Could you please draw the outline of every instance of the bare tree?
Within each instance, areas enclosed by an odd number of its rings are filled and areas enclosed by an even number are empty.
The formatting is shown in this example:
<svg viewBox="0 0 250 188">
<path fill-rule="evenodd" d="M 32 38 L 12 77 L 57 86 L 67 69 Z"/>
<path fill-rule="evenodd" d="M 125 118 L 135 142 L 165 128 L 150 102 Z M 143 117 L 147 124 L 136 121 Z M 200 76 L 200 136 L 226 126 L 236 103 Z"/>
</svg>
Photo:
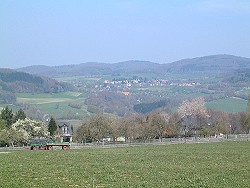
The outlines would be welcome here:
<svg viewBox="0 0 250 188">
<path fill-rule="evenodd" d="M 210 124 L 211 134 L 217 134 L 217 135 L 221 133 L 225 134 L 229 134 L 230 130 L 229 115 L 228 113 L 224 112 L 216 111 L 212 110 L 212 112 L 210 109 L 209 113 L 210 117 Z"/>
<path fill-rule="evenodd" d="M 111 125 L 109 118 L 106 117 L 102 114 L 98 114 L 96 115 L 90 119 L 89 126 L 90 135 L 92 139 L 98 142 L 102 142 L 104 137 L 110 137 L 111 135 L 111 130 L 110 123 Z"/>
<path fill-rule="evenodd" d="M 120 119 L 119 118 L 118 126 L 119 124 L 118 130 L 119 134 L 125 138 L 125 141 L 127 141 L 129 140 L 130 142 L 134 140 L 135 139 L 142 137 L 143 128 L 142 127 L 142 117 L 140 115 L 136 114 L 133 115 L 124 117 Z"/>
<path fill-rule="evenodd" d="M 169 115 L 166 113 L 164 113 L 159 111 L 155 111 L 153 112 L 152 112 L 146 116 L 146 125 L 145 129 L 146 131 L 146 135 L 150 137 L 158 137 L 161 142 L 164 135 L 164 132 L 167 126 L 167 124 L 169 120 Z"/>
<path fill-rule="evenodd" d="M 111 127 L 112 121 L 111 122 L 110 118 L 106 117 L 102 114 L 97 114 L 82 124 L 82 125 L 77 131 L 77 139 L 80 141 L 93 141 L 102 142 L 105 137 L 111 137 L 112 135 L 112 131 Z"/>
<path fill-rule="evenodd" d="M 92 141 L 91 138 L 89 126 L 89 122 L 84 122 L 78 129 L 76 132 L 76 139 L 81 142 L 84 143 L 90 142 Z"/>
<path fill-rule="evenodd" d="M 180 113 L 174 113 L 170 115 L 169 120 L 166 127 L 165 132 L 165 136 L 174 137 L 178 136 L 179 134 L 180 136 L 181 127 L 182 125 L 181 124 L 182 120 L 179 114 Z"/>
</svg>

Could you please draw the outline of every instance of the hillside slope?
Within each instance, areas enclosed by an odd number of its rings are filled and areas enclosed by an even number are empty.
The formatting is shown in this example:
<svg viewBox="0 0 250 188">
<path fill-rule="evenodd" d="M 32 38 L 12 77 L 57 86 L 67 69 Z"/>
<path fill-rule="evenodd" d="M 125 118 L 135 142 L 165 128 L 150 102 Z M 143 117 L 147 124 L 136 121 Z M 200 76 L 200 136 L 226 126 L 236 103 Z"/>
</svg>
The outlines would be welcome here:
<svg viewBox="0 0 250 188">
<path fill-rule="evenodd" d="M 23 72 L 19 72 L 9 69 L 0 69 L 0 89 L 3 91 L 7 91 L 15 93 L 19 92 L 32 93 L 54 93 L 61 92 L 73 89 L 70 85 L 65 83 L 61 83 L 53 79 L 46 77 L 42 77 Z"/>
</svg>

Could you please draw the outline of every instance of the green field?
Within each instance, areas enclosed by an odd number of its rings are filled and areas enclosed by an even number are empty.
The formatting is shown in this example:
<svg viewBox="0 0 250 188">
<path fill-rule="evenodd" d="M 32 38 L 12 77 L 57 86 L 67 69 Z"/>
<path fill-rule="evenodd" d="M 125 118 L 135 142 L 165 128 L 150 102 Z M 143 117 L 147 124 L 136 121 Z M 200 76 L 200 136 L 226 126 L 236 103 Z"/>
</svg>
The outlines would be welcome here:
<svg viewBox="0 0 250 188">
<path fill-rule="evenodd" d="M 75 117 L 75 119 L 80 119 L 82 118 L 88 113 L 86 105 L 84 103 L 86 96 L 80 93 L 76 92 L 63 92 L 65 93 L 47 94 L 37 94 L 21 93 L 17 94 L 17 102 L 20 103 L 24 103 L 32 105 L 40 109 L 42 112 L 47 113 L 57 118 L 62 119 L 67 119 L 69 115 L 71 117 Z M 80 109 L 77 108 L 73 108 L 68 105 L 71 103 L 82 105 Z"/>
<path fill-rule="evenodd" d="M 8 151 L 11 153 L 4 153 L 0 154 L 0 161 L 1 165 L 0 176 L 0 187 L 67 187 L 171 187 L 217 187 L 225 187 L 229 188 L 244 187 L 249 187 L 250 183 L 250 142 L 247 141 L 243 142 L 232 142 L 197 144 L 187 144 L 156 146 L 128 147 L 118 148 L 91 148 L 70 150 L 38 151 L 23 150 L 19 151 Z"/>
<path fill-rule="evenodd" d="M 248 101 L 246 100 L 241 99 L 237 98 L 225 98 L 227 99 L 223 99 L 212 101 L 207 103 L 207 108 L 213 109 L 221 111 L 235 113 L 239 112 L 243 112 L 247 111 L 247 109 Z"/>
<path fill-rule="evenodd" d="M 66 92 L 62 93 L 48 94 L 50 93 L 39 94 L 19 93 L 15 95 L 17 95 L 17 102 L 32 105 L 36 107 L 46 114 L 49 114 L 57 119 L 66 120 L 81 120 L 89 116 L 91 114 L 87 110 L 87 105 L 85 104 L 85 100 L 88 94 L 87 93 L 71 92 Z M 235 98 L 228 98 L 224 99 L 216 100 L 206 103 L 207 108 L 232 113 L 243 112 L 247 111 L 248 101 L 243 99 Z M 137 94 L 141 92 L 152 92 L 158 95 L 174 96 L 175 92 L 183 93 L 183 96 L 197 97 L 202 95 L 199 93 L 191 93 L 190 88 L 176 87 L 160 87 L 154 86 L 156 87 L 140 88 L 144 91 L 132 91 Z M 73 108 L 70 104 L 80 105 L 80 108 Z M 4 107 L 7 105 L 0 105 L 0 107 Z M 13 107 L 15 112 L 18 110 Z M 176 107 L 172 110 L 175 111 Z"/>
<path fill-rule="evenodd" d="M 250 95 L 250 91 L 249 87 L 247 88 L 245 88 L 240 91 L 237 92 L 237 94 L 241 94 Z"/>
<path fill-rule="evenodd" d="M 33 94 L 21 93 L 17 94 L 17 103 L 26 103 L 34 106 L 40 109 L 42 112 L 47 113 L 59 119 L 82 119 L 89 115 L 89 112 L 87 111 L 87 107 L 84 103 L 86 95 L 76 92 L 63 92 L 65 93 L 49 94 Z M 238 112 L 243 112 L 247 110 L 248 101 L 237 98 L 229 98 L 225 99 L 222 99 L 209 102 L 206 104 L 207 108 L 227 112 L 237 113 Z M 71 103 L 78 104 L 82 105 L 80 109 L 76 108 L 73 108 L 68 105 Z M 164 88 L 170 92 L 167 93 L 171 94 L 171 88 Z M 149 88 L 159 90 L 157 87 Z"/>
</svg>

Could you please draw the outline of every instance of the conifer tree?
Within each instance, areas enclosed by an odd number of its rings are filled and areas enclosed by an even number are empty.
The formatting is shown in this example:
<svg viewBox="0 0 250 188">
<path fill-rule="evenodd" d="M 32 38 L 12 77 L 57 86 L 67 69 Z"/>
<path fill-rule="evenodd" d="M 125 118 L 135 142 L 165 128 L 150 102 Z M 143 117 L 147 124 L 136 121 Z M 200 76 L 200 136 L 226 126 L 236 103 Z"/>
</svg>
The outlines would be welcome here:
<svg viewBox="0 0 250 188">
<path fill-rule="evenodd" d="M 54 134 L 57 129 L 57 125 L 55 119 L 52 117 L 49 122 L 48 129 L 49 132 L 51 136 L 54 136 Z"/>
<path fill-rule="evenodd" d="M 1 114 L 1 118 L 6 121 L 7 127 L 10 128 L 13 122 L 13 113 L 11 108 L 10 110 L 8 106 L 6 106 L 6 107 L 2 109 Z"/>
<path fill-rule="evenodd" d="M 15 115 L 15 121 L 19 120 L 23 120 L 27 117 L 26 116 L 25 112 L 21 109 L 19 109 L 17 113 Z"/>
</svg>

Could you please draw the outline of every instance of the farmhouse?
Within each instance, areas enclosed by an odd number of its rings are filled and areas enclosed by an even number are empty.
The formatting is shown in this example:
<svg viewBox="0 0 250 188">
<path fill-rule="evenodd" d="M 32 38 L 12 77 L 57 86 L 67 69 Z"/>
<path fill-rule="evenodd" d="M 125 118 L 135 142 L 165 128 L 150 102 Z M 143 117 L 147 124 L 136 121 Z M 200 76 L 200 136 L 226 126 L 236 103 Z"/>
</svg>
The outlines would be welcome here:
<svg viewBox="0 0 250 188">
<path fill-rule="evenodd" d="M 72 134 L 73 134 L 71 125 L 69 124 L 71 123 L 67 123 L 63 122 L 61 123 L 59 123 L 58 126 L 59 130 L 61 130 L 61 134 L 60 136 L 61 142 L 72 142 Z"/>
</svg>

